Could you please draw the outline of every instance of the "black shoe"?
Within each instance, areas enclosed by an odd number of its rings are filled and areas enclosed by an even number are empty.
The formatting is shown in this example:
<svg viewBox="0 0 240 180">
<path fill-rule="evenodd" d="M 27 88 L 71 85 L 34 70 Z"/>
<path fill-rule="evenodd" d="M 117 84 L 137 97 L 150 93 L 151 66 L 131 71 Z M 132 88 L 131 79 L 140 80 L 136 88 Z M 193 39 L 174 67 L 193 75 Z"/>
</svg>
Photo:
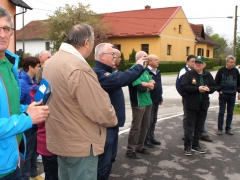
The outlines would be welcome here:
<svg viewBox="0 0 240 180">
<path fill-rule="evenodd" d="M 141 157 L 140 157 L 134 152 L 130 153 L 126 153 L 126 156 L 131 159 L 141 159 Z"/>
<path fill-rule="evenodd" d="M 154 145 L 161 145 L 161 142 L 154 139 L 150 142 Z"/>
<path fill-rule="evenodd" d="M 186 148 L 185 151 L 185 155 L 187 156 L 191 156 L 192 155 L 191 146 L 190 146 Z"/>
<path fill-rule="evenodd" d="M 155 146 L 151 143 L 147 143 L 143 146 L 145 146 L 149 148 L 153 148 Z"/>
<path fill-rule="evenodd" d="M 223 135 L 222 131 L 220 130 L 218 130 L 217 133 L 217 135 Z"/>
<path fill-rule="evenodd" d="M 229 130 L 225 132 L 225 133 L 229 135 L 233 135 L 235 134 L 231 132 L 233 131 Z"/>
<path fill-rule="evenodd" d="M 136 150 L 136 152 L 147 155 L 148 155 L 152 154 L 146 149 L 144 148 L 141 150 Z"/>
<path fill-rule="evenodd" d="M 195 151 L 201 153 L 201 154 L 205 154 L 207 152 L 204 150 L 200 148 L 202 147 L 198 146 L 196 147 L 192 147 L 192 151 Z"/>
<path fill-rule="evenodd" d="M 202 136 L 200 139 L 200 140 L 208 142 L 213 142 L 213 141 L 209 135 L 204 135 L 206 136 Z"/>
</svg>

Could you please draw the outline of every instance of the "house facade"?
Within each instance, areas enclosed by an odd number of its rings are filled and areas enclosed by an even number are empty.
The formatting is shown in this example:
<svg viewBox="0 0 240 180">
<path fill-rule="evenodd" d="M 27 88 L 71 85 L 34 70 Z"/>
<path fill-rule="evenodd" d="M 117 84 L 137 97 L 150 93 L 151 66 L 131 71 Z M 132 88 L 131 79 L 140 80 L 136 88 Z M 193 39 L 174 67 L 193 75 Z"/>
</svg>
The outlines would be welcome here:
<svg viewBox="0 0 240 180">
<path fill-rule="evenodd" d="M 117 45 L 118 49 L 124 53 L 126 60 L 133 48 L 137 51 L 141 50 L 145 51 L 149 54 L 155 54 L 163 61 L 185 61 L 187 56 L 191 54 L 198 55 L 201 50 L 202 54 L 203 55 L 213 59 L 213 49 L 215 45 L 210 42 L 205 40 L 203 36 L 196 35 L 192 27 L 189 23 L 185 15 L 183 10 L 180 6 L 174 7 L 151 9 L 151 6 L 145 6 L 146 9 L 130 11 L 108 13 L 104 15 L 101 21 L 108 23 L 107 27 L 111 29 L 108 37 L 110 43 Z"/>
</svg>

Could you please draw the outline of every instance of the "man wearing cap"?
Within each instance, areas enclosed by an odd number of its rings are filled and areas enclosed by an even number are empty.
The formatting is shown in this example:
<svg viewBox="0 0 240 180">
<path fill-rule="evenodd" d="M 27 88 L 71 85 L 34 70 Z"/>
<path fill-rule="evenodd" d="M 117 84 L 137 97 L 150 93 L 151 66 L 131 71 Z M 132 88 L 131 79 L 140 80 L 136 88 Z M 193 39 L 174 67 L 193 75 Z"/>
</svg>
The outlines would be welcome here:
<svg viewBox="0 0 240 180">
<path fill-rule="evenodd" d="M 210 103 L 209 100 L 209 94 L 214 92 L 217 89 L 216 84 L 210 72 L 204 69 L 206 66 L 205 60 L 203 56 L 197 56 L 195 59 L 194 69 L 189 71 L 185 73 L 184 77 L 181 83 L 181 87 L 184 92 L 186 92 L 186 123 L 185 136 L 184 145 L 185 155 L 188 156 L 192 155 L 192 151 L 196 151 L 203 154 L 207 151 L 203 150 L 199 144 L 199 140 L 202 134 L 204 124 L 206 119 L 207 113 L 208 108 Z"/>
<path fill-rule="evenodd" d="M 236 98 L 236 92 L 238 92 L 238 101 L 240 98 L 240 78 L 238 69 L 235 68 L 236 62 L 236 60 L 234 56 L 230 55 L 226 57 L 226 66 L 219 69 L 216 75 L 215 80 L 218 87 L 217 91 L 219 92 L 219 104 L 218 125 L 218 129 L 217 133 L 218 135 L 222 135 L 224 120 L 224 115 L 227 104 L 227 113 L 226 120 L 225 133 L 229 135 L 233 135 L 233 133 L 231 130 L 231 125 L 233 116 L 233 112 L 235 104 Z"/>
</svg>

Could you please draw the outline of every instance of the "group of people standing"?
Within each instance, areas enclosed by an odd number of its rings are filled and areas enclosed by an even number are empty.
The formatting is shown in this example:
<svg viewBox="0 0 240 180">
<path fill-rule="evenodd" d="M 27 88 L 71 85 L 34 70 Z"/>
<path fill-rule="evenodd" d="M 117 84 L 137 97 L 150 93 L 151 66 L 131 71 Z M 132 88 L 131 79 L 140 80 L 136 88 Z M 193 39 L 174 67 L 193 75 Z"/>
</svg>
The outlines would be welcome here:
<svg viewBox="0 0 240 180">
<path fill-rule="evenodd" d="M 95 48 L 95 57 L 96 63 L 93 70 L 85 60 L 92 52 L 94 45 L 94 30 L 89 24 L 77 24 L 72 27 L 64 42 L 53 56 L 48 52 L 41 52 L 39 58 L 29 57 L 24 60 L 22 71 L 17 74 L 18 62 L 18 57 L 7 50 L 13 30 L 13 24 L 12 17 L 6 9 L 0 7 L 0 113 L 0 180 L 7 180 L 14 179 L 19 180 L 23 177 L 39 179 L 36 169 L 36 152 L 42 155 L 45 174 L 45 179 L 76 180 L 107 180 L 117 156 L 119 127 L 123 127 L 125 122 L 125 105 L 122 87 L 129 86 L 130 100 L 133 114 L 132 125 L 129 133 L 126 157 L 133 159 L 140 159 L 139 154 L 148 155 L 152 154 L 146 147 L 151 148 L 162 143 L 155 139 L 154 134 L 159 105 L 163 104 L 161 75 L 158 69 L 159 60 L 155 54 L 149 55 L 143 51 L 136 52 L 136 62 L 127 72 L 119 72 L 115 69 L 121 60 L 121 52 L 108 43 L 100 43 Z M 184 143 L 186 155 L 191 155 L 191 151 L 205 152 L 199 144 L 199 140 L 202 136 L 209 103 L 209 94 L 219 90 L 220 105 L 218 133 L 221 136 L 223 129 L 223 119 L 226 103 L 228 104 L 227 124 L 225 129 L 227 134 L 232 135 L 231 126 L 233 103 L 235 103 L 235 93 L 240 91 L 239 72 L 234 70 L 235 58 L 231 56 L 227 57 L 226 67 L 219 70 L 214 81 L 212 75 L 204 69 L 206 65 L 204 57 L 198 57 L 190 56 L 187 61 L 188 66 L 179 75 L 181 92 L 183 97 L 184 113 Z M 39 102 L 33 102 L 31 93 L 38 84 L 43 76 L 52 86 L 52 95 L 47 105 L 43 105 Z M 25 134 L 27 138 L 27 152 L 24 143 Z M 46 54 L 46 59 L 41 59 L 42 54 Z M 39 126 L 36 131 L 35 125 Z"/>
<path fill-rule="evenodd" d="M 238 69 L 235 68 L 236 64 L 236 60 L 234 56 L 230 55 L 226 57 L 226 66 L 219 69 L 214 80 L 211 73 L 204 69 L 206 66 L 205 58 L 202 56 L 196 56 L 191 55 L 188 56 L 186 65 L 179 73 L 176 82 L 176 88 L 182 97 L 182 101 L 184 114 L 183 116 L 184 144 L 185 155 L 188 156 L 192 155 L 192 151 L 196 151 L 203 154 L 207 151 L 200 146 L 199 141 L 201 139 L 208 142 L 212 142 L 212 140 L 208 134 L 205 127 L 205 123 L 210 102 L 209 94 L 211 94 L 218 90 L 219 94 L 219 103 L 218 124 L 218 128 L 217 135 L 222 135 L 223 133 L 224 116 L 226 107 L 227 107 L 227 113 L 226 120 L 225 133 L 229 135 L 234 135 L 231 129 L 231 125 L 233 117 L 233 112 L 235 104 L 236 98 L 236 93 L 238 93 L 238 101 L 240 98 L 240 77 Z"/>
</svg>

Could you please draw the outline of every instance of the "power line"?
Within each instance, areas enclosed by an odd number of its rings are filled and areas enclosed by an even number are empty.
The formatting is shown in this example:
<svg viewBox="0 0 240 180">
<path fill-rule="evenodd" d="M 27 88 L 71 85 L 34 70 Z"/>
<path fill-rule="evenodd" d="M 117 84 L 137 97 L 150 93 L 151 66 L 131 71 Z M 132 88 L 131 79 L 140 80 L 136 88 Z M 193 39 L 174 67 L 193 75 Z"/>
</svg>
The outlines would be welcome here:
<svg viewBox="0 0 240 180">
<path fill-rule="evenodd" d="M 32 8 L 35 9 L 44 11 L 48 11 L 53 12 L 55 11 L 42 9 L 36 8 Z"/>
<path fill-rule="evenodd" d="M 57 7 L 57 6 L 49 3 L 43 2 L 45 1 L 36 0 L 36 1 L 46 4 Z"/>
</svg>

